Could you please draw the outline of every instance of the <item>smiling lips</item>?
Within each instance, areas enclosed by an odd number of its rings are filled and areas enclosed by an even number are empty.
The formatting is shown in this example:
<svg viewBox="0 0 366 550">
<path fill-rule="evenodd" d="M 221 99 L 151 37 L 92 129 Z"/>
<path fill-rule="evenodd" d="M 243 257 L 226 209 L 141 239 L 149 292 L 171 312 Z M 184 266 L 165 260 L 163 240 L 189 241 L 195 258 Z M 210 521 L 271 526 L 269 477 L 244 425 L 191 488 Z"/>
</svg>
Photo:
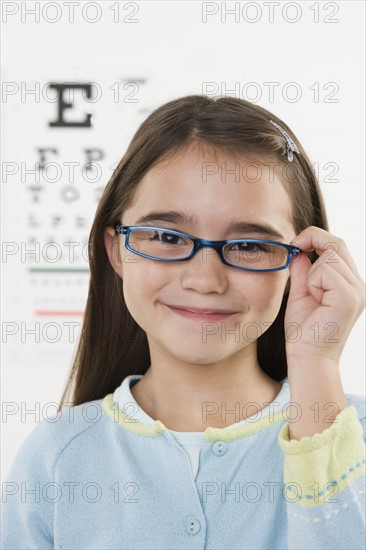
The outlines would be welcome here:
<svg viewBox="0 0 366 550">
<path fill-rule="evenodd" d="M 167 305 L 169 308 L 179 315 L 186 318 L 205 320 L 218 320 L 223 319 L 238 312 L 230 310 L 214 309 L 203 309 L 190 307 L 186 307 L 171 305 Z"/>
<path fill-rule="evenodd" d="M 193 312 L 191 313 L 204 314 L 229 314 L 236 313 L 236 311 L 229 310 L 215 309 L 203 309 L 191 307 L 179 306 L 173 305 L 169 305 L 167 306 L 176 309 L 178 309 Z"/>
</svg>

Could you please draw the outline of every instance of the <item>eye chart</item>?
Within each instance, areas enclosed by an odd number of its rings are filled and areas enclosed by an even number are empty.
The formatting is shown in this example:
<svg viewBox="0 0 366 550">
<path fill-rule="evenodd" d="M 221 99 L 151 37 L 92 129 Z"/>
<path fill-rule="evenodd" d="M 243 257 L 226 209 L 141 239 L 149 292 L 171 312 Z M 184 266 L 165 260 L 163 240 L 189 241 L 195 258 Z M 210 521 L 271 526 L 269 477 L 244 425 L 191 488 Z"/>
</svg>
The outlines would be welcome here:
<svg viewBox="0 0 366 550">
<path fill-rule="evenodd" d="M 2 174 L 3 188 L 3 242 L 2 246 L 3 268 L 3 286 L 8 289 L 3 298 L 3 306 L 7 319 L 3 318 L 2 337 L 5 359 L 15 363 L 51 363 L 65 366 L 69 364 L 77 343 L 86 303 L 89 282 L 88 239 L 96 208 L 102 192 L 140 123 L 154 107 L 153 100 L 146 101 L 150 77 L 148 70 L 129 71 L 112 79 L 98 75 L 98 81 L 92 79 L 92 72 L 76 66 L 57 75 L 40 68 L 38 78 L 25 79 L 23 66 L 23 79 L 13 78 L 9 70 L 3 86 L 3 97 L 6 102 L 5 121 L 8 137 L 4 146 Z"/>
</svg>

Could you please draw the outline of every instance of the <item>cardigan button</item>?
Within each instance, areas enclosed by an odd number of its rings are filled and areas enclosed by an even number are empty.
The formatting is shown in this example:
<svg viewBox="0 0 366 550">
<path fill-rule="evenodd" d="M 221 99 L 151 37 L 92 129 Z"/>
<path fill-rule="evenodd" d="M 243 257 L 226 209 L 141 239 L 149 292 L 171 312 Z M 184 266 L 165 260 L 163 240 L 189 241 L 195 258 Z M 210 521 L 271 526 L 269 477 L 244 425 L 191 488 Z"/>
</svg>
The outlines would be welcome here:
<svg viewBox="0 0 366 550">
<path fill-rule="evenodd" d="M 197 519 L 192 516 L 186 525 L 186 530 L 190 535 L 194 535 L 198 533 L 200 531 L 201 527 L 200 523 Z"/>
<path fill-rule="evenodd" d="M 222 456 L 226 454 L 228 450 L 228 447 L 226 442 L 222 441 L 216 441 L 212 446 L 212 451 L 214 455 L 218 456 Z"/>
</svg>

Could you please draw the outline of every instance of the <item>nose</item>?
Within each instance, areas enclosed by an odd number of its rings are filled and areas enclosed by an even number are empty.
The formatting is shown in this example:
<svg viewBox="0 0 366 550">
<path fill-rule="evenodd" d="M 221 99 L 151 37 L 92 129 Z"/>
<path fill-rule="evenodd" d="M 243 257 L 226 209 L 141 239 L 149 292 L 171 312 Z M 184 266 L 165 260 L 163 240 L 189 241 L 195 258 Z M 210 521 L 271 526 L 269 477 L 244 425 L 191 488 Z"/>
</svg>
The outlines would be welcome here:
<svg viewBox="0 0 366 550">
<path fill-rule="evenodd" d="M 199 249 L 192 258 L 184 262 L 184 268 L 182 278 L 182 286 L 186 289 L 193 289 L 203 293 L 215 292 L 222 293 L 226 291 L 228 284 L 227 270 L 231 268 L 223 264 L 217 252 L 211 247 L 204 246 Z"/>
</svg>

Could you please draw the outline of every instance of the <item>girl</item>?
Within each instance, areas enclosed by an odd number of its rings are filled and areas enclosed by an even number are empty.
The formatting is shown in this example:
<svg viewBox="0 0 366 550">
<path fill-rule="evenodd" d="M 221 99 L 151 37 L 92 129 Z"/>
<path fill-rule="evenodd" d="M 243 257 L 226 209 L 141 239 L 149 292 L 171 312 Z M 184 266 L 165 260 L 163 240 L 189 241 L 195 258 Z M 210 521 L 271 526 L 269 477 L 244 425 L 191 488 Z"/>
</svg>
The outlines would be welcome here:
<svg viewBox="0 0 366 550">
<path fill-rule="evenodd" d="M 83 328 L 72 371 L 57 415 L 42 421 L 26 440 L 16 458 L 3 491 L 3 548 L 126 549 L 284 549 L 363 548 L 365 537 L 364 489 L 365 473 L 365 405 L 362 396 L 344 394 L 339 369 L 340 355 L 353 325 L 364 309 L 364 285 L 344 241 L 329 232 L 322 196 L 310 162 L 299 141 L 284 122 L 266 110 L 241 99 L 191 96 L 171 101 L 155 110 L 141 125 L 108 184 L 99 205 L 90 236 L 90 285 Z M 62 411 L 72 392 L 71 407 Z"/>
</svg>

